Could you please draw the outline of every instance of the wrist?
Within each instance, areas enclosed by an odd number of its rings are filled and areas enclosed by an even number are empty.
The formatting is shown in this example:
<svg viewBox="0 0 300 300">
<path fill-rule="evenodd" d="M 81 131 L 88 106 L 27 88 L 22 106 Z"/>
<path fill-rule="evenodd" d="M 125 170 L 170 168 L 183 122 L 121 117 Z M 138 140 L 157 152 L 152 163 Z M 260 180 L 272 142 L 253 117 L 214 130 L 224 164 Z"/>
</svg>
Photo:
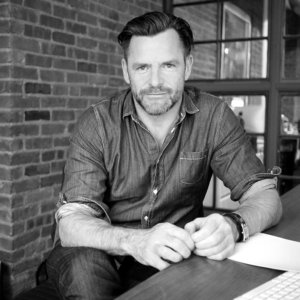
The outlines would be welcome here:
<svg viewBox="0 0 300 300">
<path fill-rule="evenodd" d="M 231 213 L 226 213 L 222 216 L 232 219 L 231 220 L 235 225 L 235 227 L 238 232 L 238 237 L 236 241 L 237 242 L 245 242 L 249 237 L 249 230 L 248 226 L 244 220 L 239 214 L 234 212 L 229 212 Z"/>
<path fill-rule="evenodd" d="M 236 242 L 238 241 L 240 236 L 239 233 L 236 223 L 235 222 L 234 223 L 232 219 L 225 215 L 223 215 L 228 224 L 230 225 L 234 240 Z"/>
</svg>

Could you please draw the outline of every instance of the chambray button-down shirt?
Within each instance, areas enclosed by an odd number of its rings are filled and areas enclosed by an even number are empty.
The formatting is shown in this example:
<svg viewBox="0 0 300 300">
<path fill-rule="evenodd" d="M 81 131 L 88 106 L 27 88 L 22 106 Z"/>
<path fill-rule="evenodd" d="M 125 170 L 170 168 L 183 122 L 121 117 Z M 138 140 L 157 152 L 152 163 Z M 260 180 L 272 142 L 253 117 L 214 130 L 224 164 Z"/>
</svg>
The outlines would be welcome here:
<svg viewBox="0 0 300 300">
<path fill-rule="evenodd" d="M 222 100 L 193 88 L 186 87 L 178 121 L 170 131 L 161 148 L 146 127 L 137 116 L 130 89 L 123 92 L 109 99 L 103 99 L 83 113 L 76 126 L 72 136 L 65 171 L 65 177 L 59 206 L 65 203 L 82 203 L 92 207 L 100 218 L 104 218 L 115 225 L 137 228 L 147 228 L 161 222 L 169 222 L 182 227 L 188 222 L 202 215 L 202 204 L 213 171 L 231 191 L 231 198 L 237 201 L 252 184 L 261 179 L 273 177 L 272 175 L 264 172 L 264 167 L 258 158 L 233 112 Z"/>
</svg>

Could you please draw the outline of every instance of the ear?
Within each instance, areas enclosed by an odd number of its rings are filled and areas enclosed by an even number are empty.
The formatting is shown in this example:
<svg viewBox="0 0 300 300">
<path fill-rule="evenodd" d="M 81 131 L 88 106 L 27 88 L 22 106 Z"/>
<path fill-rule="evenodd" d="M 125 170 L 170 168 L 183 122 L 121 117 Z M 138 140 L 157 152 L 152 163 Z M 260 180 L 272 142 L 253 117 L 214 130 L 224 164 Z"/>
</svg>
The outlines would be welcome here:
<svg viewBox="0 0 300 300">
<path fill-rule="evenodd" d="M 193 62 L 193 57 L 190 53 L 186 58 L 185 74 L 185 80 L 189 80 L 188 79 L 190 76 L 192 70 Z"/>
<path fill-rule="evenodd" d="M 129 84 L 130 84 L 130 81 L 128 71 L 127 61 L 123 58 L 122 57 L 122 62 L 121 60 L 122 66 L 123 76 L 126 83 Z"/>
</svg>

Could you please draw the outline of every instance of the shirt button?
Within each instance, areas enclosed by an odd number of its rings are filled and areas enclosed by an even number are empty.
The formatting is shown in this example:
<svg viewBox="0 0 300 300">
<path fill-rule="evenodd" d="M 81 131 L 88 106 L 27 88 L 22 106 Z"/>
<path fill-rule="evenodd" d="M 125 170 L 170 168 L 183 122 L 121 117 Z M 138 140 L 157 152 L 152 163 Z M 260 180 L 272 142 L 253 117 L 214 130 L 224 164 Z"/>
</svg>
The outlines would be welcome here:
<svg viewBox="0 0 300 300">
<path fill-rule="evenodd" d="M 158 192 L 157 188 L 153 190 L 153 192 L 156 196 Z"/>
<path fill-rule="evenodd" d="M 149 217 L 148 219 L 148 216 L 144 216 L 144 220 L 147 221 L 148 221 Z"/>
</svg>

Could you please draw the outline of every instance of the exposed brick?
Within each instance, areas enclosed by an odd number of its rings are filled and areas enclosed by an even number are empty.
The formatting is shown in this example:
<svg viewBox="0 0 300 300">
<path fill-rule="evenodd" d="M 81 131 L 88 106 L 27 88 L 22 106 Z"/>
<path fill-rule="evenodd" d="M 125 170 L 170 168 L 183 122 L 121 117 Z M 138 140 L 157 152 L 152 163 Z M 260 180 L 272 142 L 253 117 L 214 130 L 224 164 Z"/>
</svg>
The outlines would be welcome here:
<svg viewBox="0 0 300 300">
<path fill-rule="evenodd" d="M 91 14 L 80 11 L 78 12 L 78 16 L 77 18 L 79 22 L 81 22 L 96 26 L 98 22 L 97 17 Z"/>
<path fill-rule="evenodd" d="M 7 4 L 0 4 L 0 18 L 9 18 L 10 14 L 10 10 L 8 2 Z"/>
<path fill-rule="evenodd" d="M 77 40 L 77 46 L 83 48 L 92 49 L 96 49 L 98 45 L 98 42 L 93 39 L 88 38 L 84 38 L 78 37 Z"/>
<path fill-rule="evenodd" d="M 59 84 L 55 84 L 57 85 L 53 85 L 52 94 L 55 95 L 68 95 L 68 87 L 67 85 Z"/>
<path fill-rule="evenodd" d="M 30 136 L 37 135 L 39 132 L 39 127 L 36 125 L 27 125 L 22 124 L 18 125 L 2 126 L 0 126 L 0 136 L 5 136 L 16 137 L 22 135 L 26 136 Z"/>
<path fill-rule="evenodd" d="M 38 38 L 43 39 L 50 40 L 51 36 L 51 30 L 47 29 L 42 27 L 29 25 L 25 24 L 24 35 L 30 37 Z"/>
<path fill-rule="evenodd" d="M 14 81 L 10 80 L 12 81 L 0 81 L 0 93 L 4 94 L 5 93 L 11 94 L 14 93 L 22 93 L 22 89 L 23 83 L 20 81 Z"/>
<path fill-rule="evenodd" d="M 1 112 L 0 110 L 0 123 L 12 123 L 21 122 L 23 119 L 22 114 L 21 112 L 11 111 Z"/>
<path fill-rule="evenodd" d="M 124 81 L 123 79 L 110 77 L 109 80 L 109 85 L 113 87 L 116 86 L 114 87 L 119 87 L 123 85 L 124 85 Z"/>
<path fill-rule="evenodd" d="M 40 46 L 38 41 L 33 39 L 29 39 L 25 37 L 19 36 L 12 36 L 11 39 L 11 44 L 14 49 L 16 49 L 33 52 L 39 52 L 40 50 Z"/>
<path fill-rule="evenodd" d="M 64 168 L 65 164 L 65 162 L 64 161 L 61 161 L 57 162 L 53 162 L 51 165 L 51 171 L 54 172 L 62 172 Z"/>
<path fill-rule="evenodd" d="M 11 58 L 11 52 L 8 50 L 1 50 L 0 53 L 0 64 L 10 63 L 12 59 Z M 2 36 L 1 38 L 1 44 L 2 42 Z M 1 45 L 0 47 L 1 49 Z"/>
<path fill-rule="evenodd" d="M 97 65 L 95 64 L 82 62 L 78 62 L 77 66 L 77 70 L 79 71 L 86 72 L 96 73 L 97 69 Z"/>
<path fill-rule="evenodd" d="M 14 153 L 11 158 L 11 165 L 19 165 L 33 163 L 37 163 L 40 161 L 39 157 L 39 153 L 34 151 L 35 152 L 30 152 Z"/>
<path fill-rule="evenodd" d="M 68 57 L 72 58 L 79 59 L 87 60 L 89 56 L 89 52 L 86 50 L 84 50 L 76 48 L 69 48 L 68 51 Z"/>
<path fill-rule="evenodd" d="M 75 98 L 69 98 L 68 103 L 68 108 L 72 108 L 76 109 L 80 108 L 82 109 L 87 107 L 87 101 L 85 99 Z"/>
<path fill-rule="evenodd" d="M 95 62 L 100 63 L 108 63 L 108 57 L 110 57 L 106 54 L 97 52 L 94 52 L 90 54 L 90 59 Z M 121 59 L 122 58 L 118 57 L 119 59 L 117 63 L 120 64 L 121 60 Z M 110 56 L 111 58 L 111 55 Z"/>
<path fill-rule="evenodd" d="M 41 178 L 41 187 L 50 186 L 56 184 L 61 184 L 62 180 L 62 174 L 58 174 L 56 175 L 51 175 Z"/>
<path fill-rule="evenodd" d="M 86 34 L 87 30 L 87 26 L 85 25 L 83 25 L 79 23 L 67 22 L 66 25 L 66 29 L 71 32 L 81 34 Z"/>
<path fill-rule="evenodd" d="M 74 60 L 68 59 L 61 59 L 55 58 L 53 61 L 53 67 L 59 69 L 71 70 L 75 70 L 76 68 L 76 62 L 75 64 Z"/>
<path fill-rule="evenodd" d="M 106 39 L 108 35 L 107 30 L 101 29 L 103 28 L 93 27 L 89 27 L 88 30 L 88 35 L 93 38 L 95 38 L 101 40 Z"/>
<path fill-rule="evenodd" d="M 0 33 L 6 33 L 10 32 L 11 26 L 11 21 L 8 19 L 3 19 L 1 20 L 0 18 Z"/>
<path fill-rule="evenodd" d="M 80 9 L 87 10 L 88 8 L 88 3 L 87 1 L 75 0 L 67 0 L 67 4 L 71 6 L 71 7 L 75 7 L 76 9 Z"/>
<path fill-rule="evenodd" d="M 57 110 L 52 112 L 52 120 L 55 121 L 71 121 L 75 119 L 75 116 L 74 111 L 69 110 L 61 111 L 57 111 Z"/>
<path fill-rule="evenodd" d="M 57 153 L 56 158 L 59 159 L 64 159 L 65 157 L 65 151 L 61 150 L 58 150 Z"/>
<path fill-rule="evenodd" d="M 26 83 L 25 84 L 25 92 L 28 93 L 46 94 L 50 94 L 51 92 L 51 86 L 48 84 L 42 83 L 38 83 L 28 82 Z"/>
<path fill-rule="evenodd" d="M 43 98 L 41 101 L 41 107 L 51 108 L 52 107 L 65 107 L 66 105 L 66 100 L 65 98 L 55 97 L 46 97 L 48 98 Z"/>
<path fill-rule="evenodd" d="M 1 38 L 0 49 L 3 48 L 10 48 L 10 40 L 9 36 L 1 35 Z"/>
<path fill-rule="evenodd" d="M 48 164 L 40 164 L 38 165 L 32 165 L 25 167 L 25 175 L 28 176 L 34 176 L 38 175 L 47 174 L 50 172 L 50 165 Z"/>
<path fill-rule="evenodd" d="M 37 137 L 35 138 L 27 139 L 25 144 L 25 148 L 29 150 L 32 149 L 47 149 L 51 147 L 52 145 L 52 139 L 48 137 Z"/>
<path fill-rule="evenodd" d="M 75 20 L 76 18 L 77 13 L 76 10 L 67 8 L 62 6 L 54 5 L 53 12 L 55 16 L 68 19 Z"/>
<path fill-rule="evenodd" d="M 44 42 L 42 43 L 41 52 L 42 54 L 60 56 L 66 56 L 66 48 L 64 45 L 52 43 L 50 45 L 48 42 Z"/>
<path fill-rule="evenodd" d="M 17 249 L 39 238 L 39 230 L 37 229 L 32 231 L 26 232 L 20 236 L 15 239 L 13 243 L 14 245 L 14 249 Z M 27 268 L 30 267 L 30 263 L 26 262 L 27 267 Z M 30 214 L 31 215 L 33 215 L 35 210 L 32 210 Z M 32 262 L 32 266 L 36 265 L 35 264 L 33 260 Z M 31 206 L 29 209 L 33 209 Z M 24 266 L 25 267 L 26 269 L 26 266 Z M 24 218 L 26 218 L 25 216 Z"/>
<path fill-rule="evenodd" d="M 6 139 L 2 137 L 0 140 L 0 151 L 17 151 L 23 149 L 23 140 L 21 139 L 15 139 L 17 138 L 10 139 L 12 138 Z"/>
<path fill-rule="evenodd" d="M 25 61 L 26 65 L 30 65 L 43 67 L 47 68 L 51 67 L 52 63 L 52 59 L 51 57 L 38 55 L 32 54 L 26 54 L 25 59 Z"/>
<path fill-rule="evenodd" d="M 17 66 L 13 66 L 11 73 L 11 77 L 14 78 L 32 79 L 34 80 L 38 79 L 38 74 L 37 69 L 32 68 L 28 68 Z"/>
<path fill-rule="evenodd" d="M 10 237 L 1 237 L 0 235 L 0 245 L 1 245 L 0 249 L 3 250 L 11 250 L 15 249 L 13 247 L 13 239 Z"/>
<path fill-rule="evenodd" d="M 65 129 L 65 125 L 61 124 L 50 124 L 46 125 L 42 125 L 42 134 L 49 135 L 55 134 L 59 134 L 64 133 Z"/>
<path fill-rule="evenodd" d="M 51 150 L 53 151 L 46 151 L 43 153 L 42 154 L 42 159 L 43 163 L 45 161 L 50 161 L 54 159 L 55 159 L 55 151 Z"/>
<path fill-rule="evenodd" d="M 87 83 L 88 81 L 88 76 L 87 74 L 77 73 L 68 73 L 67 76 L 67 82 L 74 83 Z"/>
<path fill-rule="evenodd" d="M 81 90 L 81 96 L 99 96 L 99 88 L 95 87 L 82 87 Z"/>
<path fill-rule="evenodd" d="M 54 41 L 65 44 L 74 45 L 75 43 L 75 36 L 70 34 L 68 34 L 61 32 L 54 31 L 52 34 L 52 37 L 53 41 Z"/>
<path fill-rule="evenodd" d="M 64 28 L 64 24 L 62 19 L 57 18 L 47 15 L 41 15 L 40 18 L 40 24 L 44 26 L 58 29 L 62 29 Z"/>
<path fill-rule="evenodd" d="M 46 12 L 52 11 L 51 10 L 51 4 L 48 2 L 41 0 L 37 1 L 35 0 L 24 0 L 24 6 L 27 6 L 34 9 L 39 10 Z"/>
<path fill-rule="evenodd" d="M 55 202 L 51 200 L 52 201 L 44 201 L 41 206 L 41 213 L 46 213 L 52 211 L 56 208 Z M 44 215 L 43 218 L 43 224 L 48 224 L 52 223 L 52 219 L 50 215 Z"/>
<path fill-rule="evenodd" d="M 22 6 L 12 6 L 11 9 L 11 17 L 21 20 L 33 23 L 36 23 L 37 21 L 37 16 L 35 12 Z"/>
<path fill-rule="evenodd" d="M 50 120 L 50 112 L 48 111 L 38 111 L 35 110 L 31 111 L 25 111 L 24 113 L 25 117 L 25 121 L 45 120 Z"/>
<path fill-rule="evenodd" d="M 12 183 L 12 192 L 15 193 L 20 193 L 28 191 L 38 189 L 40 185 L 39 183 L 39 179 L 35 178 L 18 181 L 16 181 Z"/>
<path fill-rule="evenodd" d="M 64 82 L 64 73 L 60 71 L 52 70 L 40 70 L 40 76 L 42 81 L 59 82 Z"/>
</svg>

